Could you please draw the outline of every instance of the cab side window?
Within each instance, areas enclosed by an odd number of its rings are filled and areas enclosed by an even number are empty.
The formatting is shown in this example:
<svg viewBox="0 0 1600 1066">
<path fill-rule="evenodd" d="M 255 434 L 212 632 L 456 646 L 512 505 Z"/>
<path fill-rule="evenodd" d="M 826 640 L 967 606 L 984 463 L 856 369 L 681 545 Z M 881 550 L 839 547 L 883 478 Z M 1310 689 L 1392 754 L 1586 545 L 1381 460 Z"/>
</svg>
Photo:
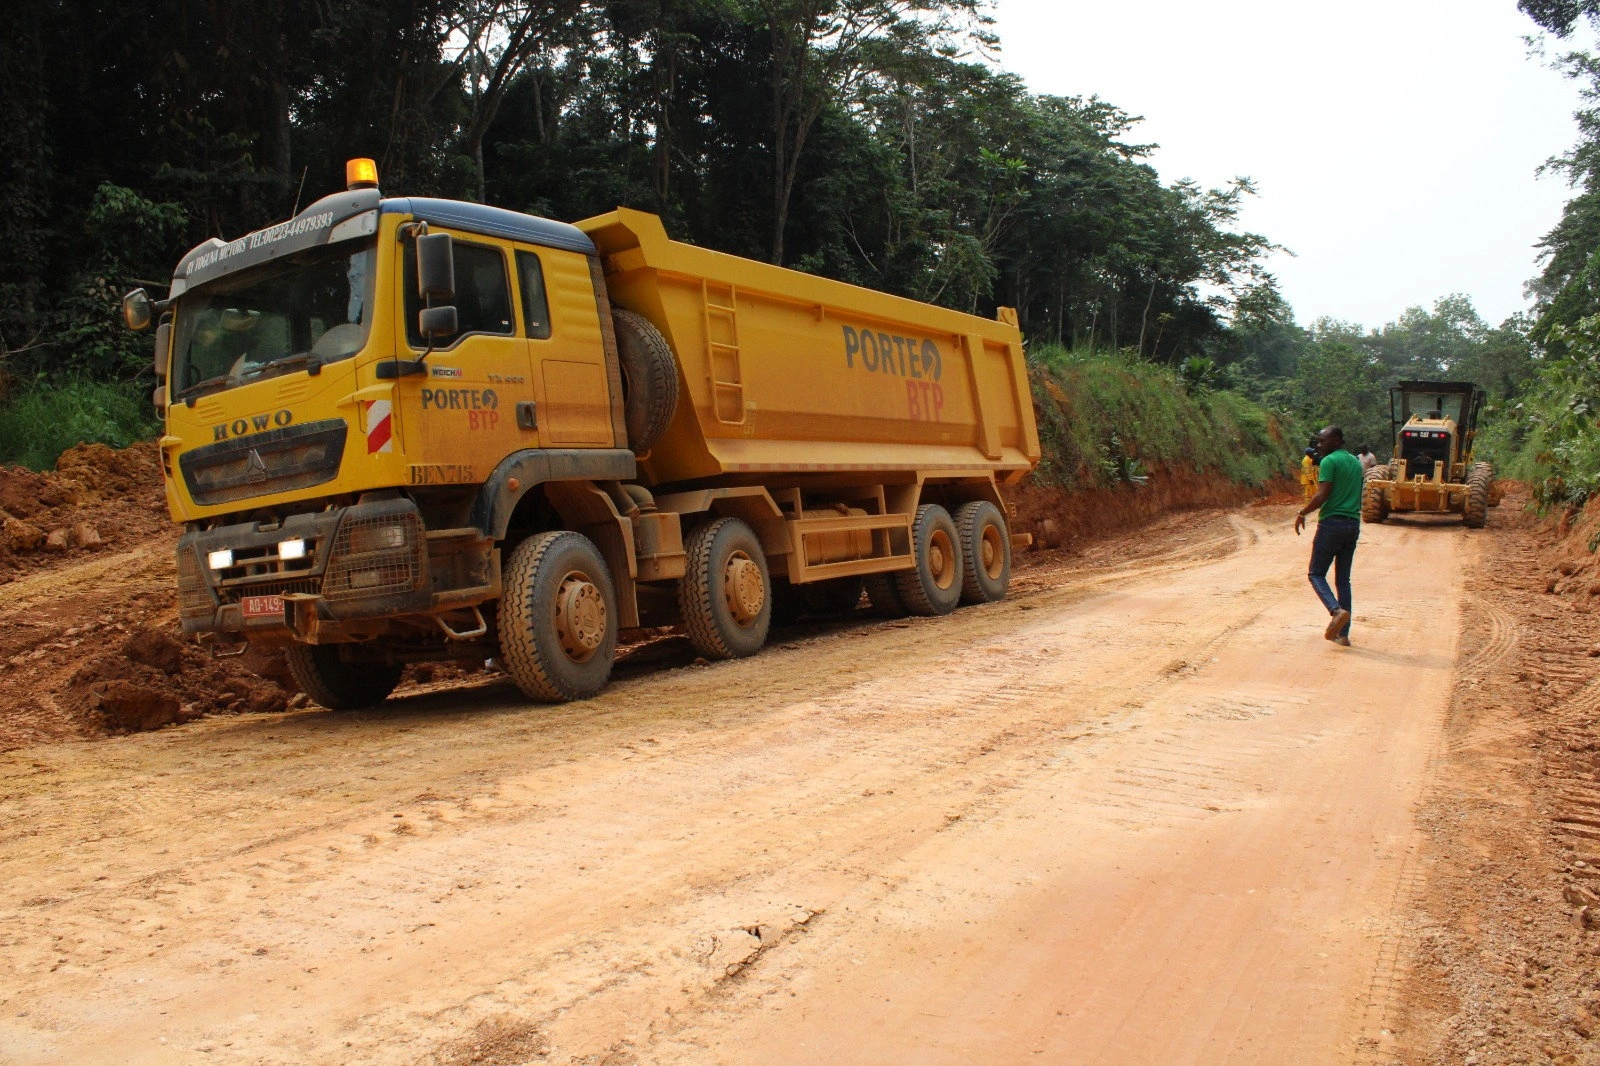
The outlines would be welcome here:
<svg viewBox="0 0 1600 1066">
<path fill-rule="evenodd" d="M 510 335 L 515 332 L 509 286 L 504 256 L 495 248 L 458 241 L 454 245 L 456 297 L 459 330 L 452 342 L 472 333 Z M 407 340 L 413 348 L 424 349 L 427 345 L 419 330 L 418 316 L 424 305 L 417 290 L 415 241 L 407 241 L 405 247 L 404 269 L 406 273 L 405 308 Z"/>
<path fill-rule="evenodd" d="M 526 336 L 535 339 L 547 339 L 551 334 L 548 304 L 540 260 L 537 255 L 531 252 L 517 251 L 516 256 L 524 314 Z"/>
</svg>

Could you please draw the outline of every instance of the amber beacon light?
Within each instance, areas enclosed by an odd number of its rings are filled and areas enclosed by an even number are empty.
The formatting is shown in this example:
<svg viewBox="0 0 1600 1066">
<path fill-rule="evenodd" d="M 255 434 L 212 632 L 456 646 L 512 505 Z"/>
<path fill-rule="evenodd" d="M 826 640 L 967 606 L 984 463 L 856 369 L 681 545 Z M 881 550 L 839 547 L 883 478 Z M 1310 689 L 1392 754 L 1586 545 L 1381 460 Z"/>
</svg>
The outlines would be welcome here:
<svg viewBox="0 0 1600 1066">
<path fill-rule="evenodd" d="M 346 166 L 347 189 L 352 190 L 371 188 L 376 188 L 378 184 L 378 177 L 376 164 L 374 160 L 369 158 L 355 158 L 347 161 Z"/>
</svg>

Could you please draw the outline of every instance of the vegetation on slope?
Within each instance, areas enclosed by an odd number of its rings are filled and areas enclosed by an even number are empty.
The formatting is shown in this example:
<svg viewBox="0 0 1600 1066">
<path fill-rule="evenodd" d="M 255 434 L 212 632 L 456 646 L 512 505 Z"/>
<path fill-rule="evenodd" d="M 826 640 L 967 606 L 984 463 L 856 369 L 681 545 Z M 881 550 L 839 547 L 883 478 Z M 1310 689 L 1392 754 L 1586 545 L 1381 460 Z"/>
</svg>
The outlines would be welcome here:
<svg viewBox="0 0 1600 1066">
<path fill-rule="evenodd" d="M 1185 380 L 1171 368 L 1157 366 L 1130 354 L 1115 356 L 1045 345 L 1030 354 L 1030 374 L 1044 455 L 1034 475 L 1034 482 L 1067 490 L 1141 484 L 1150 465 L 1184 466 L 1200 472 L 1214 472 L 1241 484 L 1261 486 L 1274 477 L 1290 474 L 1299 454 L 1299 428 L 1242 395 Z"/>
</svg>

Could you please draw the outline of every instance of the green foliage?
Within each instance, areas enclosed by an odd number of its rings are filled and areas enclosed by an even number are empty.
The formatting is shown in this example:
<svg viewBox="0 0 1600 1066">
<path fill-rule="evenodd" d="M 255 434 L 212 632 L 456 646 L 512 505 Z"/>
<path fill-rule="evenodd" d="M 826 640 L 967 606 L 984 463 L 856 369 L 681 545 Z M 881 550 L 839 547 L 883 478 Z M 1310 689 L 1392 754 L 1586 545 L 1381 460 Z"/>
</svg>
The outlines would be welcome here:
<svg viewBox="0 0 1600 1066">
<path fill-rule="evenodd" d="M 33 384 L 0 407 L 0 463 L 19 464 L 35 470 L 51 469 L 62 452 L 78 443 L 101 443 L 122 448 L 138 440 L 153 437 L 158 430 L 146 397 L 127 387 L 106 382 L 75 378 Z"/>
<path fill-rule="evenodd" d="M 1213 359 L 1203 356 L 1192 356 L 1180 363 L 1177 369 L 1179 378 L 1186 390 L 1192 394 L 1202 393 L 1216 387 L 1221 377 L 1221 369 Z"/>
<path fill-rule="evenodd" d="M 1490 409 L 1477 451 L 1500 465 L 1502 473 L 1527 482 L 1540 509 L 1581 504 L 1600 491 L 1600 316 L 1590 316 L 1557 331 L 1554 338 L 1566 354 L 1545 360 L 1518 399 Z"/>
<path fill-rule="evenodd" d="M 1340 425 L 1350 446 L 1367 445 L 1382 458 L 1391 454 L 1394 441 L 1387 391 L 1400 380 L 1470 380 L 1486 391 L 1491 402 L 1501 404 L 1520 390 L 1538 367 L 1525 316 L 1515 316 L 1496 328 L 1487 327 L 1464 295 L 1450 295 L 1437 300 L 1431 310 L 1413 306 L 1378 330 L 1325 318 L 1303 330 L 1286 319 L 1270 293 L 1252 294 L 1251 317 L 1239 322 L 1230 336 L 1238 361 L 1226 367 L 1222 381 L 1273 409 L 1293 412 L 1297 420 L 1313 427 Z"/>
<path fill-rule="evenodd" d="M 1202 472 L 1215 472 L 1240 483 L 1260 486 L 1273 477 L 1292 473 L 1300 432 L 1250 399 L 1228 390 L 1189 391 L 1174 370 L 1141 360 L 1131 353 L 1106 355 L 1046 345 L 1030 352 L 1031 377 L 1044 454 L 1034 477 L 1042 483 L 1070 489 L 1142 483 L 1149 464 L 1181 464 Z"/>
</svg>

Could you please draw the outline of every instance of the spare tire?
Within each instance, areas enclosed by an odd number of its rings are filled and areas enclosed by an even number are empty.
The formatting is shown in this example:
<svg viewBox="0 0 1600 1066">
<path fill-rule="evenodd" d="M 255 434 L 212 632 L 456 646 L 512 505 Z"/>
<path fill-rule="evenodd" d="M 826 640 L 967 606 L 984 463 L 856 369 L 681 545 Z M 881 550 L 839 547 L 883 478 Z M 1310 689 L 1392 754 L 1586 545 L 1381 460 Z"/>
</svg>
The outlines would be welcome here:
<svg viewBox="0 0 1600 1066">
<path fill-rule="evenodd" d="M 663 435 L 676 409 L 679 393 L 679 384 L 676 363 L 671 349 L 660 332 L 644 316 L 618 307 L 613 315 L 623 385 L 625 421 L 629 447 L 638 455 L 649 451 Z"/>
</svg>

